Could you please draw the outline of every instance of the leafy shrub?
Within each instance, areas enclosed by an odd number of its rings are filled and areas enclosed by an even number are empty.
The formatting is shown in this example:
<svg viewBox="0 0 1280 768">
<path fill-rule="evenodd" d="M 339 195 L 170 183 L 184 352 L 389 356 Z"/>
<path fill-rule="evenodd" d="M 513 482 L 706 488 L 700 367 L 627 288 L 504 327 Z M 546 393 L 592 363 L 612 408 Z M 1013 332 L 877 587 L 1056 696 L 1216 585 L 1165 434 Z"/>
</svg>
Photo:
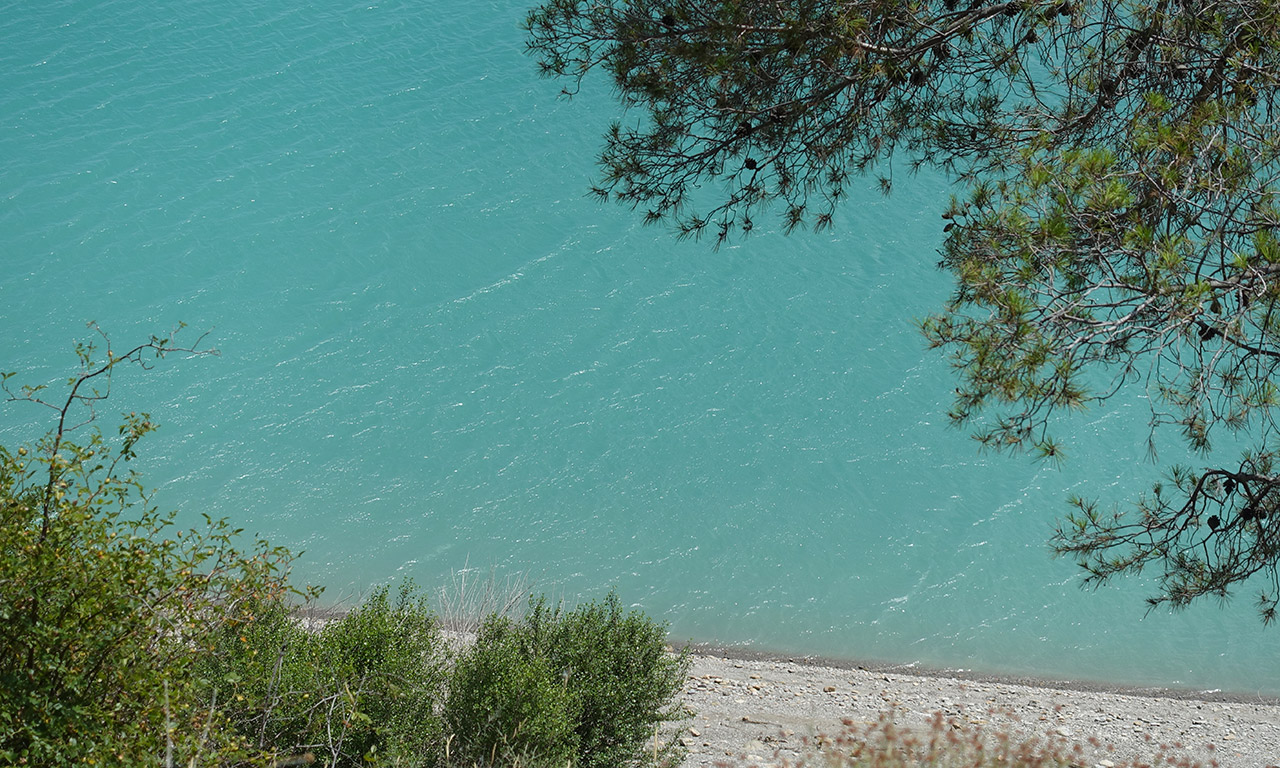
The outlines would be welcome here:
<svg viewBox="0 0 1280 768">
<path fill-rule="evenodd" d="M 78 348 L 82 367 L 65 398 L 49 401 L 39 386 L 12 391 L 2 377 L 9 400 L 27 400 L 50 406 L 57 414 L 55 425 L 40 441 L 11 450 L 0 448 L 0 685 L 0 764 L 151 763 L 174 748 L 188 755 L 236 746 L 205 726 L 218 718 L 201 698 L 190 672 L 211 639 L 226 623 L 238 621 L 247 603 L 272 599 L 286 592 L 290 554 L 259 541 L 247 552 L 237 548 L 237 533 L 226 521 L 207 520 L 203 530 L 177 531 L 173 515 L 151 509 L 138 477 L 126 468 L 138 440 L 156 427 L 145 414 L 129 414 L 113 443 L 89 426 L 78 443 L 71 440 L 76 406 L 89 406 L 106 395 L 93 390 L 96 382 L 108 383 L 114 366 L 174 350 L 167 339 L 154 338 L 125 354 L 95 361 L 93 346 Z"/>
<path fill-rule="evenodd" d="M 618 765 L 653 765 L 655 730 L 661 723 L 683 718 L 683 710 L 673 702 L 681 690 L 690 664 L 686 653 L 673 658 L 666 649 L 666 628 L 638 611 L 623 612 L 616 594 L 611 592 L 602 603 L 589 603 L 567 612 L 549 607 L 544 599 L 536 600 L 522 622 L 531 641 L 552 668 L 565 675 L 572 698 L 580 768 L 612 768 Z M 673 741 L 657 751 L 659 761 L 674 759 L 678 745 Z"/>
<path fill-rule="evenodd" d="M 493 616 L 484 621 L 474 644 L 458 660 L 451 681 L 444 715 L 449 734 L 447 764 L 464 766 L 567 765 L 578 752 L 571 711 L 571 696 L 565 683 L 545 658 L 529 645 L 525 629 L 505 617 Z"/>
<path fill-rule="evenodd" d="M 316 631 L 299 624 L 280 600 L 258 605 L 250 621 L 224 627 L 204 674 L 209 685 L 226 690 L 224 710 L 241 735 L 262 750 L 286 755 L 313 752 L 328 765 L 360 765 L 383 761 L 397 765 L 428 765 L 440 746 L 441 725 L 433 709 L 443 695 L 446 653 L 434 616 L 413 584 L 404 584 L 393 605 L 384 586 L 344 617 L 329 621 Z"/>
<path fill-rule="evenodd" d="M 472 650 L 458 664 L 445 714 L 464 764 L 488 764 L 505 749 L 546 758 L 573 754 L 573 765 L 583 768 L 611 768 L 679 762 L 679 743 L 654 744 L 661 723 L 682 718 L 683 710 L 673 702 L 682 687 L 689 663 L 686 655 L 672 657 L 665 648 L 665 627 L 638 612 L 623 612 L 616 595 L 611 593 L 603 603 L 589 603 L 567 612 L 538 598 L 519 622 L 499 618 L 485 623 Z M 566 717 L 571 731 L 562 733 Z M 479 727 L 486 712 L 493 714 Z"/>
<path fill-rule="evenodd" d="M 0 765 L 293 765 L 300 753 L 315 752 L 324 764 L 419 766 L 642 766 L 675 754 L 673 745 L 651 753 L 645 746 L 661 722 L 680 715 L 671 702 L 680 689 L 688 660 L 665 654 L 663 628 L 638 613 L 623 614 L 615 597 L 565 613 L 540 598 L 520 621 L 493 615 L 483 623 L 476 644 L 460 655 L 452 671 L 437 620 L 411 584 L 392 601 L 382 588 L 349 614 L 312 631 L 289 613 L 290 596 L 313 597 L 319 590 L 295 591 L 287 581 L 292 555 L 257 540 L 245 551 L 228 521 L 207 519 L 199 530 L 178 531 L 174 515 L 154 510 L 137 475 L 127 469 L 139 440 L 156 427 L 145 413 L 128 415 L 113 442 L 92 427 L 94 405 L 106 397 L 114 367 L 179 350 L 168 339 L 154 338 L 124 354 L 96 360 L 93 345 L 78 347 L 81 365 L 64 398 L 48 400 L 43 387 L 8 388 L 9 373 L 0 377 L 0 392 L 53 408 L 58 420 L 44 438 L 14 450 L 0 449 Z"/>
</svg>

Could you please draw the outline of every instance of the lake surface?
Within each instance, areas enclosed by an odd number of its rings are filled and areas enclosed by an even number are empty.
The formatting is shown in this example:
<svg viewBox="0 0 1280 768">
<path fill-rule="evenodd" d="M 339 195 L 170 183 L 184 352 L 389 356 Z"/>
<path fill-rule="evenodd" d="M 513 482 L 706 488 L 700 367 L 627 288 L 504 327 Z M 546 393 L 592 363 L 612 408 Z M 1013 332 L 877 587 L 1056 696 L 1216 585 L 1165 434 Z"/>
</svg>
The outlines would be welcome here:
<svg viewBox="0 0 1280 768">
<path fill-rule="evenodd" d="M 121 346 L 184 321 L 223 353 L 120 374 L 105 413 L 147 409 L 163 424 L 139 459 L 161 507 L 231 517 L 248 530 L 305 553 L 297 571 L 337 601 L 406 576 L 433 587 L 461 568 L 529 574 L 543 590 L 575 600 L 609 591 L 670 623 L 673 636 L 771 650 L 1049 677 L 1280 694 L 1279 630 L 1261 628 L 1248 595 L 1177 614 L 1143 612 L 1149 585 L 1134 579 L 1097 591 L 1080 590 L 1075 566 L 1051 558 L 1046 541 L 1071 492 L 1119 504 L 1159 475 L 1146 456 L 1146 404 L 1136 391 L 1061 427 L 1070 457 L 1061 469 L 983 453 L 944 419 L 955 382 L 945 359 L 926 350 L 913 322 L 940 306 L 951 286 L 934 267 L 948 185 L 940 176 L 903 177 L 887 200 L 868 184 L 841 213 L 834 233 L 783 236 L 762 226 L 748 242 L 713 253 L 706 243 L 680 243 L 626 209 L 586 198 L 602 131 L 617 114 L 607 83 L 595 82 L 568 103 L 523 54 L 522 2 L 70 1 L 14 4 L 0 18 L 0 259 L 0 370 L 20 370 L 22 382 L 55 381 L 73 368 L 72 345 L 95 319 Z M 0 438 L 9 444 L 48 426 L 37 407 L 0 407 Z M 1162 460 L 1183 456 L 1172 433 L 1161 440 Z"/>
</svg>

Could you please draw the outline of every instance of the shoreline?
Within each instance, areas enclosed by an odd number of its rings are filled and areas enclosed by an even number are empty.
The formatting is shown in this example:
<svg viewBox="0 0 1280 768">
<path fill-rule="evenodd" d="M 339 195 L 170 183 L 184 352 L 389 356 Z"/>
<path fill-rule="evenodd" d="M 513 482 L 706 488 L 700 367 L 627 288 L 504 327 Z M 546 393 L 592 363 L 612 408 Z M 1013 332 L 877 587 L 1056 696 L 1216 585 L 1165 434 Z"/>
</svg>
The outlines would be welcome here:
<svg viewBox="0 0 1280 768">
<path fill-rule="evenodd" d="M 1127 765 L 1168 766 L 1216 765 L 1222 768 L 1280 768 L 1280 702 L 1221 694 L 1204 695 L 1188 691 L 1124 688 L 968 674 L 835 659 L 839 666 L 821 664 L 818 659 L 688 643 L 692 664 L 680 700 L 695 713 L 675 734 L 689 751 L 683 768 L 792 767 L 826 737 L 838 737 L 850 727 L 865 728 L 890 713 L 896 726 L 927 732 L 937 721 L 982 740 L 1010 737 L 1074 752 L 1070 763 L 1085 768 L 1122 768 Z"/>
<path fill-rule="evenodd" d="M 1012 685 L 1085 693 L 1094 693 L 1200 702 L 1254 704 L 1266 706 L 1280 706 L 1280 696 L 1218 689 L 1209 690 L 1172 686 L 1141 686 L 1100 681 L 1042 677 L 927 666 L 909 662 L 905 663 L 842 657 L 790 653 L 708 642 L 690 641 L 672 642 L 669 638 L 669 645 L 676 650 L 688 649 L 692 655 L 715 657 L 729 660 L 799 665 L 818 668 L 892 674 L 923 678 L 937 678 L 978 683 Z"/>
<path fill-rule="evenodd" d="M 1280 695 L 1263 694 L 1221 689 L 1202 689 L 1178 686 L 1137 685 L 1104 681 L 980 671 L 923 665 L 916 663 L 798 653 L 705 641 L 680 640 L 668 635 L 668 646 L 676 650 L 688 649 L 694 655 L 741 661 L 793 664 L 818 668 L 895 674 L 921 678 L 937 678 L 978 683 L 1013 685 L 1085 693 L 1093 693 L 1199 702 L 1254 704 L 1265 706 L 1280 706 Z M 351 608 L 341 604 L 324 606 L 309 606 L 299 611 L 299 615 L 308 621 L 321 623 L 347 615 Z"/>
<path fill-rule="evenodd" d="M 693 714 L 666 731 L 688 749 L 680 768 L 792 768 L 830 738 L 875 724 L 891 713 L 895 726 L 925 732 L 941 723 L 980 740 L 1011 738 L 1073 752 L 1070 764 L 1079 768 L 1161 767 L 1280 768 L 1280 699 L 1232 692 L 1130 686 L 929 668 L 916 665 L 791 654 L 701 642 L 674 642 L 668 637 L 668 649 L 690 651 L 691 665 L 677 702 Z M 344 611 L 311 608 L 298 618 L 316 627 Z M 464 644 L 467 633 L 445 632 Z"/>
</svg>

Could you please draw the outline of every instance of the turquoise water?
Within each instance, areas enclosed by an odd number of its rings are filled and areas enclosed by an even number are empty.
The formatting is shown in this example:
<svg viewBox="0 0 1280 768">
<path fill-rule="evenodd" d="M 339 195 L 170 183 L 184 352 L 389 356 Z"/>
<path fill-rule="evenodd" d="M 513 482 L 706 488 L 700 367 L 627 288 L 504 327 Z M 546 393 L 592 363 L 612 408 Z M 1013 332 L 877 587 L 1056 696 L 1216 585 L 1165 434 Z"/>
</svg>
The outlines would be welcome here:
<svg viewBox="0 0 1280 768">
<path fill-rule="evenodd" d="M 305 552 L 298 570 L 338 599 L 408 575 L 432 585 L 461 567 L 529 572 L 549 592 L 596 598 L 609 588 L 670 623 L 674 636 L 780 651 L 1125 683 L 1280 694 L 1276 631 L 1260 628 L 1246 594 L 1229 606 L 1144 615 L 1142 581 L 1083 592 L 1071 563 L 1050 559 L 1045 539 L 1072 491 L 1115 503 L 1152 478 L 1140 392 L 1063 427 L 1071 457 L 1061 470 L 979 452 L 943 418 L 954 383 L 945 361 L 925 349 L 911 322 L 939 306 L 950 286 L 933 268 L 947 184 L 935 175 L 901 179 L 889 200 L 868 189 L 844 211 L 835 234 L 782 236 L 768 230 L 720 252 L 638 225 L 635 214 L 584 197 L 601 133 L 616 111 L 603 82 L 567 103 L 522 54 L 522 3 L 151 2 L 21 3 L 0 16 L 0 239 L 6 245 L 0 283 L 0 369 L 23 371 L 23 381 L 55 380 L 72 366 L 71 345 L 95 319 L 122 344 L 181 321 L 210 335 L 222 354 L 122 375 L 108 410 L 150 410 L 164 425 L 141 460 L 162 507 L 232 516 L 249 530 Z M 0 437 L 9 442 L 43 427 L 38 408 L 0 408 Z M 1161 458 L 1179 455 L 1171 434 Z"/>
</svg>

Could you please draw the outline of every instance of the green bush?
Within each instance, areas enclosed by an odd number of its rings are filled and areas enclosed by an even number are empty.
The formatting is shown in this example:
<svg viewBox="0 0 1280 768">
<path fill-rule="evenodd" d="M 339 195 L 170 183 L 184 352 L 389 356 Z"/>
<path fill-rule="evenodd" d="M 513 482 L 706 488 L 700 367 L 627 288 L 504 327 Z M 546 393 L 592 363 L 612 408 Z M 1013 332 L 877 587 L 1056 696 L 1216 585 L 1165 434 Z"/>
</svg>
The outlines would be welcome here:
<svg viewBox="0 0 1280 768">
<path fill-rule="evenodd" d="M 569 692 L 561 676 L 528 643 L 524 628 L 505 617 L 493 616 L 484 621 L 475 642 L 456 663 L 444 712 L 449 735 L 446 764 L 462 766 L 568 765 L 578 752 Z"/>
<path fill-rule="evenodd" d="M 580 766 L 584 768 L 646 766 L 675 755 L 674 746 L 657 749 L 656 728 L 681 713 L 672 703 L 682 684 L 688 660 L 664 652 L 664 628 L 637 613 L 622 613 L 616 597 L 565 612 L 537 599 L 520 621 L 493 615 L 483 623 L 477 642 L 452 663 L 435 616 L 411 584 L 392 599 L 381 589 L 350 613 L 317 629 L 303 626 L 289 611 L 291 597 L 313 598 L 319 590 L 295 591 L 287 582 L 292 555 L 258 540 L 243 551 L 237 530 L 221 519 L 186 532 L 150 505 L 139 477 L 127 468 L 139 440 L 156 427 L 146 414 L 129 414 L 112 441 L 93 428 L 93 406 L 105 398 L 114 367 L 177 350 L 168 339 L 154 338 L 126 353 L 95 360 L 93 346 L 79 347 L 81 366 L 65 397 L 48 399 L 43 387 L 8 388 L 9 373 L 0 377 L 0 388 L 9 398 L 47 405 L 57 413 L 56 425 L 40 440 L 0 454 L 0 765 L 271 765 L 309 753 L 329 766 Z"/>
<path fill-rule="evenodd" d="M 224 752 L 237 746 L 212 725 L 218 718 L 202 698 L 190 672 L 220 628 L 240 619 L 247 603 L 272 599 L 287 591 L 288 552 L 259 542 L 248 553 L 237 548 L 237 533 L 224 521 L 207 520 L 202 530 L 178 531 L 173 516 L 150 508 L 140 480 L 127 467 L 138 441 L 155 427 L 146 414 L 129 414 L 113 442 L 91 427 L 81 430 L 79 442 L 71 440 L 76 408 L 104 397 L 91 388 L 121 362 L 141 362 L 143 352 L 160 354 L 171 349 L 166 339 L 153 339 L 126 354 L 93 362 L 93 347 L 79 349 L 82 368 L 64 399 L 46 400 L 41 386 L 12 391 L 2 377 L 9 399 L 34 401 L 54 408 L 59 419 L 40 441 L 11 450 L 0 448 L 0 688 L 0 764 L 152 764 L 162 755 Z"/>
<path fill-rule="evenodd" d="M 534 602 L 524 620 L 525 630 L 552 668 L 564 675 L 572 698 L 580 768 L 609 768 L 625 765 L 647 765 L 675 761 L 679 744 L 672 741 L 653 752 L 658 727 L 664 722 L 683 719 L 685 711 L 674 702 L 684 684 L 689 665 L 687 653 L 674 657 L 666 649 L 666 628 L 638 611 L 624 612 L 615 593 L 610 593 L 602 603 L 588 603 L 565 613 L 559 608 L 550 608 L 542 598 Z"/>
<path fill-rule="evenodd" d="M 223 711 L 240 734 L 261 751 L 289 755 L 311 752 L 325 765 L 431 765 L 440 746 L 442 729 L 434 708 L 443 696 L 446 654 L 435 618 L 414 586 L 406 583 L 393 604 L 383 586 L 347 615 L 327 622 L 317 630 L 302 626 L 279 600 L 257 606 L 252 619 L 238 626 L 226 625 L 203 671 L 207 685 L 222 692 Z"/>
<path fill-rule="evenodd" d="M 684 712 L 675 702 L 689 668 L 687 655 L 671 656 L 665 648 L 665 627 L 638 612 L 624 612 L 612 592 L 603 603 L 589 603 L 567 612 L 538 598 L 519 622 L 495 618 L 484 625 L 473 648 L 458 663 L 446 709 L 446 718 L 463 765 L 488 765 L 505 750 L 529 757 L 552 758 L 562 765 L 571 754 L 573 765 L 583 768 L 610 768 L 678 763 L 680 745 L 672 739 L 663 743 L 657 731 L 662 723 L 683 718 Z"/>
</svg>

